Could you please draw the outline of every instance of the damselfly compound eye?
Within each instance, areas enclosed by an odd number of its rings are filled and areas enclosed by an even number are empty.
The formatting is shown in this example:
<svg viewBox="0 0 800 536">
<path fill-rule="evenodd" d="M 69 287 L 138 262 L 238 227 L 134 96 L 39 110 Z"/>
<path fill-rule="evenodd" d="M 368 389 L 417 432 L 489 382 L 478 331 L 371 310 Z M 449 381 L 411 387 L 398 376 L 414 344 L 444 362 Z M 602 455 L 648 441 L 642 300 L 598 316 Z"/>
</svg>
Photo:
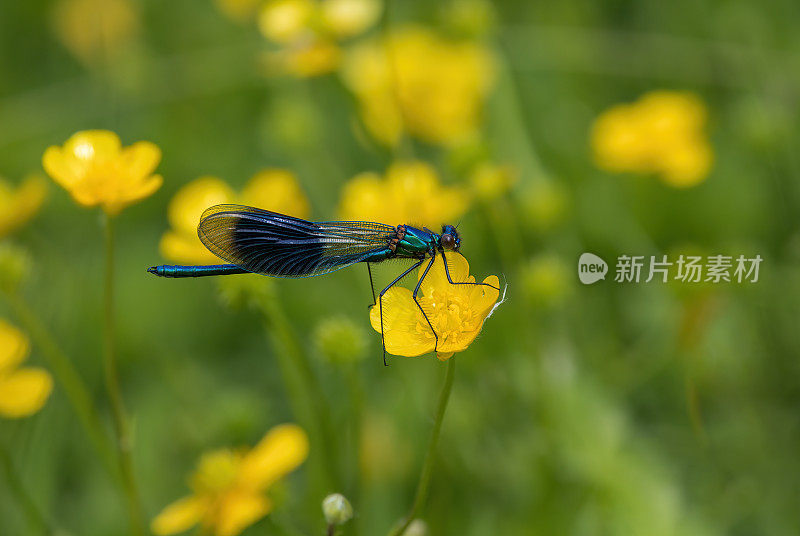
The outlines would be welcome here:
<svg viewBox="0 0 800 536">
<path fill-rule="evenodd" d="M 441 235 L 441 245 L 446 249 L 453 249 L 455 245 L 455 239 L 450 233 L 446 233 Z"/>
</svg>

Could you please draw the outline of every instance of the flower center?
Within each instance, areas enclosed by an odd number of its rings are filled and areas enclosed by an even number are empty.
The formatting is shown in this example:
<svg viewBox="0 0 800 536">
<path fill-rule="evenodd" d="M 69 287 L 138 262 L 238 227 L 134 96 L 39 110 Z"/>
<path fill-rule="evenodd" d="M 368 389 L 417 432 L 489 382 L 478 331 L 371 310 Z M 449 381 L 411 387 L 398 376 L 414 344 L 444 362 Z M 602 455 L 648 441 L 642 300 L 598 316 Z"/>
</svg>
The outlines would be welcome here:
<svg viewBox="0 0 800 536">
<path fill-rule="evenodd" d="M 462 333 L 474 331 L 476 327 L 476 317 L 467 296 L 455 293 L 441 292 L 434 291 L 430 298 L 425 297 L 420 300 L 424 305 L 426 301 L 429 306 L 426 310 L 427 315 L 437 334 L 439 346 L 445 343 L 455 343 Z M 420 313 L 416 327 L 417 332 L 434 340 L 434 336 L 423 316 Z"/>
<path fill-rule="evenodd" d="M 210 452 L 202 456 L 197 469 L 191 479 L 191 486 L 198 494 L 219 493 L 231 487 L 237 479 L 242 456 L 228 449 L 223 449 Z"/>
<path fill-rule="evenodd" d="M 74 147 L 74 153 L 77 158 L 82 159 L 89 160 L 94 154 L 94 148 L 91 144 L 87 143 L 80 143 Z"/>
</svg>

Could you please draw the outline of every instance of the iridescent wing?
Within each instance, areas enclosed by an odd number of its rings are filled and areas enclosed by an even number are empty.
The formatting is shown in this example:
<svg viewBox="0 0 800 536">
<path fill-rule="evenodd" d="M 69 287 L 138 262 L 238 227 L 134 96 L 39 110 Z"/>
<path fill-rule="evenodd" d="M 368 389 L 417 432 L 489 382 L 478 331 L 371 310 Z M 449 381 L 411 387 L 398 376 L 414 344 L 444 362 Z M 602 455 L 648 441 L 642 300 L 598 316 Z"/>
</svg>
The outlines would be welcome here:
<svg viewBox="0 0 800 536">
<path fill-rule="evenodd" d="M 201 217 L 198 232 L 199 238 L 208 249 L 219 257 L 248 271 L 276 277 L 307 277 L 325 274 L 367 259 L 372 254 L 386 249 L 390 239 L 395 235 L 395 228 L 389 225 L 367 222 L 313 222 L 256 208 L 237 205 L 217 205 L 206 210 Z"/>
</svg>

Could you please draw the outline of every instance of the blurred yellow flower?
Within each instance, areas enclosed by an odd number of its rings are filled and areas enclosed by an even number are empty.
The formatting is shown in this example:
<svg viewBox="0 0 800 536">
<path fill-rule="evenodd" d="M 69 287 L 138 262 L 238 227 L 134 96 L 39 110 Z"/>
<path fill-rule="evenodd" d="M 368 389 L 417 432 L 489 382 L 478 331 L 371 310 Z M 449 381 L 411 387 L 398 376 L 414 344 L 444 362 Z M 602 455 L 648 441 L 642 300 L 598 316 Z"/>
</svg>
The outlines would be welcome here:
<svg viewBox="0 0 800 536">
<path fill-rule="evenodd" d="M 643 95 L 636 103 L 614 106 L 600 115 L 592 127 L 591 144 L 595 161 L 600 168 L 615 172 L 656 173 L 667 183 L 676 187 L 691 187 L 704 180 L 710 171 L 713 159 L 713 152 L 704 130 L 708 112 L 703 102 L 695 95 L 685 92 L 655 91 Z"/>
<path fill-rule="evenodd" d="M 41 176 L 31 175 L 24 179 L 22 183 L 16 188 L 0 177 L 0 239 L 9 234 L 30 220 L 39 210 L 43 203 L 47 193 L 47 184 Z"/>
<path fill-rule="evenodd" d="M 254 175 L 245 186 L 238 196 L 230 186 L 219 178 L 208 176 L 201 177 L 182 187 L 171 200 L 168 209 L 168 220 L 172 228 L 164 234 L 160 243 L 161 254 L 171 261 L 184 264 L 213 264 L 220 261 L 200 241 L 197 234 L 197 226 L 204 210 L 216 204 L 239 203 L 298 217 L 307 218 L 310 211 L 309 204 L 296 178 L 291 172 L 281 169 L 265 169 Z"/>
<path fill-rule="evenodd" d="M 477 166 L 471 173 L 469 179 L 472 190 L 477 198 L 486 201 L 491 201 L 507 194 L 516 182 L 518 177 L 516 171 L 512 167 L 485 162 Z"/>
<path fill-rule="evenodd" d="M 481 117 L 482 106 L 494 80 L 494 62 L 488 47 L 477 41 L 454 41 L 446 39 L 427 29 L 416 27 L 407 27 L 393 31 L 387 38 L 363 43 L 349 51 L 342 67 L 343 80 L 359 99 L 362 118 L 366 127 L 375 138 L 387 144 L 397 144 L 404 131 L 428 142 L 438 144 L 451 144 L 466 138 L 476 131 Z"/>
<path fill-rule="evenodd" d="M 340 48 L 333 42 L 326 39 L 312 37 L 306 40 L 301 40 L 283 49 L 274 55 L 278 67 L 281 71 L 301 78 L 318 76 L 331 72 L 338 66 L 341 54 Z"/>
<path fill-rule="evenodd" d="M 312 0 L 269 0 L 263 6 L 259 14 L 258 23 L 259 29 L 266 38 L 276 43 L 287 44 L 298 38 L 309 30 L 309 24 L 314 14 L 316 3 Z"/>
<path fill-rule="evenodd" d="M 197 469 L 189 481 L 193 494 L 173 502 L 161 511 L 152 522 L 151 531 L 158 536 L 180 533 L 198 524 L 202 526 L 205 533 L 221 536 L 235 536 L 270 512 L 273 506 L 266 493 L 269 487 L 295 469 L 307 458 L 309 447 L 307 434 L 299 427 L 291 423 L 273 427 L 256 446 L 248 452 L 223 449 L 210 452 L 202 456 Z"/>
<path fill-rule="evenodd" d="M 340 63 L 341 51 L 337 41 L 361 34 L 375 23 L 381 12 L 380 0 L 269 0 L 261 8 L 258 19 L 258 26 L 263 36 L 280 47 L 279 51 L 268 55 L 268 66 L 298 77 L 311 77 L 329 73 L 335 70 Z"/>
<path fill-rule="evenodd" d="M 201 214 L 206 208 L 218 204 L 224 204 L 233 202 L 235 192 L 223 181 L 215 177 L 205 176 L 197 179 L 182 187 L 174 196 L 168 205 L 167 214 L 171 229 L 164 233 L 160 242 L 160 250 L 162 255 L 174 262 L 185 264 L 215 264 L 219 259 L 204 247 L 197 236 L 197 228 Z"/>
<path fill-rule="evenodd" d="M 429 227 L 435 229 L 446 223 L 454 224 L 466 212 L 469 202 L 468 195 L 462 188 L 442 186 L 434 169 L 428 164 L 418 161 L 396 162 L 389 167 L 383 180 L 378 174 L 369 172 L 360 174 L 351 179 L 343 189 L 339 207 L 340 217 L 344 220 L 358 220 L 373 221 L 396 225 L 406 223 Z"/>
<path fill-rule="evenodd" d="M 151 195 L 160 187 L 163 181 L 162 176 L 152 174 L 161 159 L 161 150 L 154 144 L 145 140 L 123 148 L 119 138 L 115 133 L 103 130 L 76 132 L 62 147 L 52 146 L 45 151 L 43 158 L 44 169 L 58 184 L 65 188 L 78 203 L 86 207 L 101 206 L 108 215 L 116 215 L 125 207 Z"/>
<path fill-rule="evenodd" d="M 215 0 L 218 9 L 231 19 L 238 22 L 243 22 L 252 19 L 257 12 L 261 4 L 261 0 Z"/>
<path fill-rule="evenodd" d="M 48 372 L 40 368 L 27 367 L 19 368 L 20 364 L 27 358 L 29 351 L 29 342 L 26 336 L 16 328 L 0 318 L 0 416 L 11 418 L 18 418 L 28 416 L 39 411 L 48 398 L 52 390 L 53 382 L 52 378 Z"/>
<path fill-rule="evenodd" d="M 381 1 L 377 0 L 322 0 L 319 5 L 319 10 L 322 23 L 327 30 L 340 38 L 346 38 L 358 35 L 364 32 L 376 22 L 382 11 Z"/>
<path fill-rule="evenodd" d="M 125 47 L 135 36 L 139 29 L 140 23 L 139 12 L 130 0 L 61 0 L 55 5 L 53 13 L 53 23 L 56 35 L 61 42 L 73 55 L 86 64 L 91 64 L 108 61 Z"/>
<path fill-rule="evenodd" d="M 424 280 L 417 298 L 438 336 L 437 357 L 441 360 L 449 359 L 454 353 L 464 351 L 474 340 L 482 328 L 484 320 L 492 310 L 499 297 L 499 281 L 497 276 L 489 276 L 482 282 L 491 285 L 455 285 L 448 281 L 440 254 Z M 436 340 L 426 320 L 413 299 L 411 290 L 403 287 L 394 286 L 383 296 L 383 324 L 386 349 L 390 354 L 413 357 L 434 351 Z M 447 253 L 448 266 L 451 278 L 454 282 L 475 282 L 474 276 L 469 275 L 468 261 L 459 253 Z M 380 308 L 376 305 L 370 309 L 370 321 L 376 331 L 381 332 Z M 419 269 L 418 278 L 422 276 L 425 266 Z"/>
</svg>

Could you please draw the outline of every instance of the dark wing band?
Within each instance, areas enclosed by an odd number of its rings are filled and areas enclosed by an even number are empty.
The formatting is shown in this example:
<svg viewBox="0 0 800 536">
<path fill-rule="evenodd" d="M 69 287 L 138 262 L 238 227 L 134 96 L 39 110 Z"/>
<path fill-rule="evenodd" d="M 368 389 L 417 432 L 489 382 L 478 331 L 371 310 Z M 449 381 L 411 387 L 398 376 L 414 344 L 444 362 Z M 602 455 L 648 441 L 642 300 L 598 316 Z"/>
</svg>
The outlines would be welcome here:
<svg viewBox="0 0 800 536">
<path fill-rule="evenodd" d="M 219 257 L 248 271 L 276 277 L 307 277 L 325 274 L 364 260 L 372 254 L 386 249 L 389 241 L 395 233 L 394 227 L 377 223 L 365 222 L 312 222 L 256 208 L 237 205 L 217 205 L 206 210 L 201 217 L 198 232 L 199 238 L 208 249 Z"/>
</svg>

